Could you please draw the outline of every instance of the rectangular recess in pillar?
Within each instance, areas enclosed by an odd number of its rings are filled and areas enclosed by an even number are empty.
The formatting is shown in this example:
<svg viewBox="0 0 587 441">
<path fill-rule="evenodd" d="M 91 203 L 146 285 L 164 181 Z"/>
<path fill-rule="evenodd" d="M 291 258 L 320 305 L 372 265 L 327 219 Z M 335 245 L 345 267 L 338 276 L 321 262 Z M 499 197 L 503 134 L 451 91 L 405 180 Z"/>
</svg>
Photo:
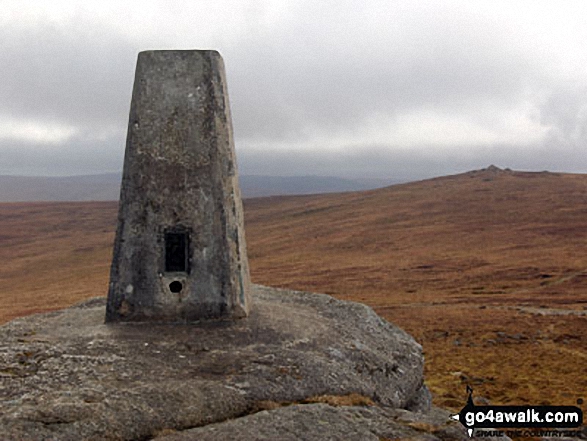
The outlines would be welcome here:
<svg viewBox="0 0 587 441">
<path fill-rule="evenodd" d="M 165 234 L 165 272 L 182 272 L 189 273 L 189 237 L 187 232 L 167 231 Z"/>
</svg>

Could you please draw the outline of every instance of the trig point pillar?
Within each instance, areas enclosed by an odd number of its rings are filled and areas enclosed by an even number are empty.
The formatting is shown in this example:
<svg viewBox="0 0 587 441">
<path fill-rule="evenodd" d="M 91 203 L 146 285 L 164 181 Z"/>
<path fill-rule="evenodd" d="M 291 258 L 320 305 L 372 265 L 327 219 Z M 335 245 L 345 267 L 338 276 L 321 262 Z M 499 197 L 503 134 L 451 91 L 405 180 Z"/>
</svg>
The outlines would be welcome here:
<svg viewBox="0 0 587 441">
<path fill-rule="evenodd" d="M 138 57 L 129 121 L 117 227 L 110 278 L 106 316 L 106 322 L 131 321 L 156 321 L 171 322 L 220 317 L 242 317 L 248 315 L 250 281 L 243 222 L 243 212 L 237 172 L 231 119 L 223 61 L 217 51 L 180 50 L 141 52 Z"/>
</svg>

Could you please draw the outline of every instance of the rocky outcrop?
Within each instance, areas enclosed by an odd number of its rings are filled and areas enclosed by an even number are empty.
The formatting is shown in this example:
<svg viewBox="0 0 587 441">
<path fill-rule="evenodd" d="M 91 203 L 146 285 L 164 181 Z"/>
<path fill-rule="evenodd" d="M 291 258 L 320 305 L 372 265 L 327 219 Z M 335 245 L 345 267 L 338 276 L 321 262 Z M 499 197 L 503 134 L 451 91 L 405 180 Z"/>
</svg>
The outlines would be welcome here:
<svg viewBox="0 0 587 441">
<path fill-rule="evenodd" d="M 240 320 L 210 321 L 188 324 L 103 324 L 105 299 L 94 299 L 68 309 L 16 320 L 0 328 L 0 433 L 9 440 L 78 440 L 82 439 L 141 440 L 155 438 L 164 440 L 283 439 L 367 439 L 377 439 L 409 436 L 424 439 L 467 439 L 460 425 L 448 421 L 448 414 L 430 408 L 430 396 L 423 382 L 423 360 L 421 348 L 409 335 L 380 318 L 368 306 L 337 300 L 329 296 L 254 286 L 251 316 Z"/>
</svg>

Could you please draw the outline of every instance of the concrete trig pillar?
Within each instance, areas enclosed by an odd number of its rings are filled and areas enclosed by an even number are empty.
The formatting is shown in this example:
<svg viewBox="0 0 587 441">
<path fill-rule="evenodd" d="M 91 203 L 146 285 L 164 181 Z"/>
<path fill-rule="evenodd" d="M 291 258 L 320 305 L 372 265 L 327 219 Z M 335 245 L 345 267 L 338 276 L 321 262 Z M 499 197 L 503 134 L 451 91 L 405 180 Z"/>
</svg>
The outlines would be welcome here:
<svg viewBox="0 0 587 441">
<path fill-rule="evenodd" d="M 141 52 L 138 57 L 129 121 L 118 217 L 107 304 L 106 322 L 129 321 L 188 321 L 218 317 L 243 317 L 249 313 L 249 272 L 244 231 L 242 202 L 238 182 L 232 127 L 223 60 L 217 51 L 180 50 Z"/>
</svg>

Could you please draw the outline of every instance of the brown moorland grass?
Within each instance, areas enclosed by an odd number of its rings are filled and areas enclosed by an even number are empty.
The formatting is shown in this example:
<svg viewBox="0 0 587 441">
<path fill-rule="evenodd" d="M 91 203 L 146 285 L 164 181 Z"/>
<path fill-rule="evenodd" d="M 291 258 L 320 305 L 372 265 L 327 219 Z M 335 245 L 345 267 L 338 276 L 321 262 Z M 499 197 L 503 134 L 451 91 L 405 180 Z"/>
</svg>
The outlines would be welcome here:
<svg viewBox="0 0 587 441">
<path fill-rule="evenodd" d="M 407 330 L 423 344 L 426 356 L 426 378 L 438 405 L 458 409 L 464 404 L 466 384 L 495 404 L 575 404 L 578 398 L 587 398 L 587 175 L 512 172 L 490 169 L 363 192 L 309 196 L 259 198 L 245 201 L 246 230 L 252 275 L 254 283 L 327 293 L 337 297 L 367 303 L 383 316 Z M 115 202 L 77 203 L 0 204 L 0 284 L 0 322 L 22 315 L 59 308 L 106 292 L 117 206 Z"/>
</svg>

